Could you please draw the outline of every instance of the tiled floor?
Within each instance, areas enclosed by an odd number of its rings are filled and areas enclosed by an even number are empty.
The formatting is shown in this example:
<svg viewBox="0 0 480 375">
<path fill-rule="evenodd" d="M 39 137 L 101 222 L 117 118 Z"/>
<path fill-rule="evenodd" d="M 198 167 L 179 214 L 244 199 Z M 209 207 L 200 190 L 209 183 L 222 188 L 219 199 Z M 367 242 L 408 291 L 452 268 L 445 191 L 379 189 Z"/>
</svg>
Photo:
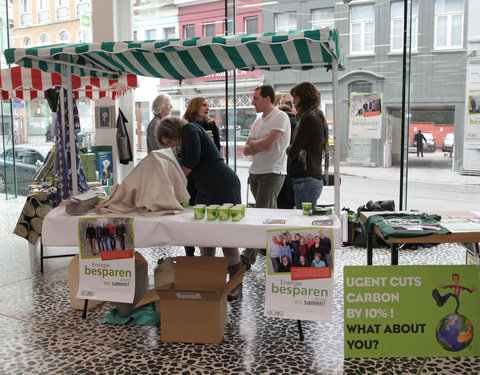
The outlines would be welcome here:
<svg viewBox="0 0 480 375">
<path fill-rule="evenodd" d="M 159 328 L 131 325 L 119 326 L 100 324 L 109 309 L 108 302 L 89 311 L 87 319 L 82 319 L 80 311 L 74 311 L 70 308 L 67 269 L 70 258 L 49 259 L 45 262 L 45 274 L 31 273 L 27 241 L 11 233 L 24 203 L 22 199 L 10 200 L 0 199 L 0 209 L 2 213 L 0 232 L 2 243 L 0 254 L 0 374 L 263 374 L 480 374 L 480 358 L 427 358 L 343 359 L 343 265 L 365 265 L 366 252 L 364 248 L 346 247 L 336 251 L 335 296 L 333 323 L 302 322 L 306 341 L 299 341 L 296 321 L 270 319 L 263 317 L 264 257 L 247 273 L 244 283 L 244 299 L 229 304 L 228 323 L 222 345 L 178 344 L 164 344 L 159 339 Z M 465 264 L 465 251 L 460 245 L 439 245 L 436 251 L 421 248 L 414 251 L 401 251 L 400 264 Z M 183 248 L 140 249 L 152 267 L 161 253 L 183 255 Z M 374 253 L 374 264 L 389 264 L 389 251 L 381 250 Z"/>
</svg>

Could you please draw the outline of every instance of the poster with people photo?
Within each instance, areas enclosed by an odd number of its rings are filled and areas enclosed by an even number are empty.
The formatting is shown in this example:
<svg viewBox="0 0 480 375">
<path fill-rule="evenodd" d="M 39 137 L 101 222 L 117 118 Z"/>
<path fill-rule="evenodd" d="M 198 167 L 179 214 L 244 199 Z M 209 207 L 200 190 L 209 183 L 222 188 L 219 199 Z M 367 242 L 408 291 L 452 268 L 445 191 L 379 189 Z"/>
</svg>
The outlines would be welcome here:
<svg viewBox="0 0 480 375">
<path fill-rule="evenodd" d="M 133 218 L 119 217 L 92 217 L 92 218 L 79 218 L 78 232 L 80 247 L 79 272 L 79 286 L 77 294 L 77 298 L 129 303 L 133 302 L 135 287 L 135 268 Z"/>
<path fill-rule="evenodd" d="M 331 322 L 332 318 L 334 253 L 333 229 L 324 227 L 267 230 L 267 249 L 265 303 L 264 313 L 267 317 Z"/>
<path fill-rule="evenodd" d="M 352 93 L 351 95 L 349 117 L 349 138 L 363 138 L 380 139 L 381 135 L 382 103 L 382 96 L 378 93 Z"/>
</svg>

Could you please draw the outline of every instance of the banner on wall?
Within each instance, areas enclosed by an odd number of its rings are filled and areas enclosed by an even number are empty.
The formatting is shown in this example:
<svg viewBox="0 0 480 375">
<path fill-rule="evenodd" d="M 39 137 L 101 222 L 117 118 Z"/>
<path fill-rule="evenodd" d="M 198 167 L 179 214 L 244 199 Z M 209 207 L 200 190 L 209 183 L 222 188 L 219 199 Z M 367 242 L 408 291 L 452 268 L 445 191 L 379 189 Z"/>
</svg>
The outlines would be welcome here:
<svg viewBox="0 0 480 375">
<path fill-rule="evenodd" d="M 332 322 L 334 253 L 333 229 L 325 227 L 272 230 L 267 230 L 267 255 L 264 313 L 266 317 Z"/>
<path fill-rule="evenodd" d="M 480 355 L 480 267 L 472 265 L 457 265 L 453 266 L 345 266 L 344 271 L 344 313 L 345 357 L 435 357 L 476 356 Z"/>
<path fill-rule="evenodd" d="M 465 126 L 465 148 L 480 148 L 480 90 L 470 90 L 468 98 L 468 114 Z"/>
<path fill-rule="evenodd" d="M 79 271 L 79 286 L 76 298 L 116 302 L 133 303 L 135 288 L 135 269 L 133 219 L 121 217 L 98 218 L 79 218 L 79 238 L 80 248 Z"/>
<path fill-rule="evenodd" d="M 378 93 L 351 93 L 349 117 L 349 138 L 359 138 L 380 139 L 381 137 L 382 109 L 382 96 Z"/>
</svg>

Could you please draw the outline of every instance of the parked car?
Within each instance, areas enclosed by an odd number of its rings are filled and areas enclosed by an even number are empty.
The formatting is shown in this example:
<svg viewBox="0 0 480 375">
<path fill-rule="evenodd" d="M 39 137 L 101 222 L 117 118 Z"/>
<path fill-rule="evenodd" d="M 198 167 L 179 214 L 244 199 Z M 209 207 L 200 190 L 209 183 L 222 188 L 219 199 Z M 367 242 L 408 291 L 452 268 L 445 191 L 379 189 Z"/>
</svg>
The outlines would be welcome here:
<svg viewBox="0 0 480 375">
<path fill-rule="evenodd" d="M 13 179 L 13 160 L 15 159 L 16 170 L 17 188 L 19 194 L 28 194 L 28 187 L 32 182 L 35 171 L 42 166 L 47 155 L 55 143 L 39 143 L 37 144 L 17 144 L 14 148 L 10 147 L 6 148 L 0 155 L 0 192 L 5 192 L 6 182 L 6 174 Z M 12 185 L 8 190 L 13 191 L 13 185 L 13 181 L 9 181 Z"/>
<path fill-rule="evenodd" d="M 422 132 L 426 140 L 426 143 L 424 143 L 423 150 L 425 152 L 435 152 L 435 138 L 434 138 L 432 133 L 426 132 Z M 416 147 L 416 142 L 413 137 L 411 146 L 414 147 Z"/>
<path fill-rule="evenodd" d="M 454 133 L 447 133 L 443 139 L 442 150 L 442 152 L 451 152 L 453 151 L 454 141 Z"/>
</svg>

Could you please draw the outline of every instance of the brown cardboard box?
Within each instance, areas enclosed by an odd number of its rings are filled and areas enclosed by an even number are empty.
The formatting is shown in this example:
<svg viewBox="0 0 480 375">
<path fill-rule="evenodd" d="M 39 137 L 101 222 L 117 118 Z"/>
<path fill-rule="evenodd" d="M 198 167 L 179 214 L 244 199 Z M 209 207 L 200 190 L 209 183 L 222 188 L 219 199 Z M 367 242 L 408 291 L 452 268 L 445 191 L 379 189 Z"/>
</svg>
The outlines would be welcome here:
<svg viewBox="0 0 480 375">
<path fill-rule="evenodd" d="M 175 281 L 150 291 L 138 302 L 137 307 L 155 300 L 160 299 L 161 303 L 161 338 L 163 342 L 213 343 L 217 344 L 221 342 L 227 321 L 227 296 L 230 291 L 243 280 L 245 269 L 237 273 L 233 278 L 226 282 L 227 266 L 227 259 L 223 257 L 177 257 L 175 265 Z"/>
</svg>

